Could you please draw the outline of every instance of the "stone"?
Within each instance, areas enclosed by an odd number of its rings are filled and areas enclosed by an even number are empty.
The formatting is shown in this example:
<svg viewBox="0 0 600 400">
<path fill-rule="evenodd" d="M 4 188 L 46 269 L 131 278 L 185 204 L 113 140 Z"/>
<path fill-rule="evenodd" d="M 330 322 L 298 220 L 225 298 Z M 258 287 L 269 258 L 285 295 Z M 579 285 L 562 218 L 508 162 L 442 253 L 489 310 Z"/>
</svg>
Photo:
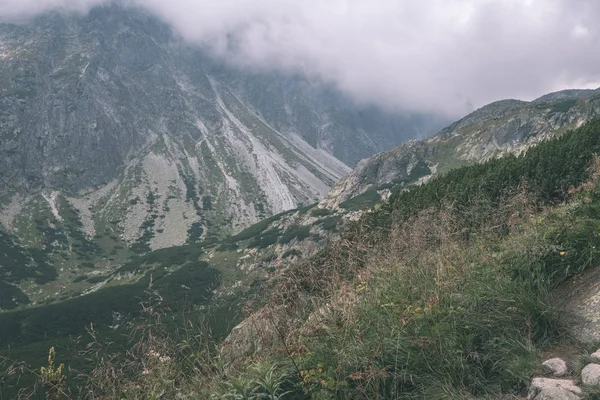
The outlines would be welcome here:
<svg viewBox="0 0 600 400">
<path fill-rule="evenodd" d="M 526 400 L 580 400 L 582 397 L 582 391 L 572 380 L 545 378 L 534 378 L 531 383 L 528 395 Z"/>
<path fill-rule="evenodd" d="M 578 341 L 585 343 L 595 343 L 600 341 L 600 331 L 598 327 L 600 324 L 600 268 L 589 268 L 580 274 L 575 276 L 555 290 L 551 294 L 553 306 L 564 311 L 561 316 L 569 330 Z"/>
<path fill-rule="evenodd" d="M 600 360 L 600 349 L 599 349 L 597 350 L 595 351 L 597 352 L 592 353 L 591 356 L 592 357 L 597 359 Z"/>
<path fill-rule="evenodd" d="M 589 386 L 600 385 L 600 364 L 592 363 L 583 368 L 581 374 L 581 378 L 584 385 Z"/>
<path fill-rule="evenodd" d="M 546 369 L 551 374 L 556 377 L 561 377 L 567 374 L 567 366 L 565 361 L 560 358 L 553 358 L 541 363 Z"/>
</svg>

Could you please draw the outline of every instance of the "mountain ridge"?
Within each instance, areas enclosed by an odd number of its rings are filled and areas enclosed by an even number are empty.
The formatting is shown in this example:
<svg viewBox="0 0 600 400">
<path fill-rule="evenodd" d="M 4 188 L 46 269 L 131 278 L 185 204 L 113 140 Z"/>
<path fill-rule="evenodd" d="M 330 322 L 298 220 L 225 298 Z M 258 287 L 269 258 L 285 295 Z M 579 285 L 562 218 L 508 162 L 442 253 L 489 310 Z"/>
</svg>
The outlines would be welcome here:
<svg viewBox="0 0 600 400">
<path fill-rule="evenodd" d="M 586 122 L 600 115 L 600 92 L 596 90 L 566 90 L 545 95 L 531 102 L 516 100 L 501 100 L 482 107 L 446 127 L 430 138 L 422 141 L 411 141 L 390 150 L 360 161 L 353 172 L 336 184 L 320 203 L 321 207 L 334 208 L 354 197 L 383 186 L 394 186 L 415 183 L 413 168 L 417 167 L 417 184 L 454 168 L 509 154 L 518 154 L 539 142 L 563 133 L 567 130 L 577 128 Z"/>
<path fill-rule="evenodd" d="M 108 219 L 89 212 L 90 199 L 109 191 L 119 198 L 110 211 L 111 219 L 121 219 L 120 232 L 110 230 L 131 244 L 153 234 L 152 249 L 234 233 L 265 217 L 317 201 L 349 168 L 335 156 L 349 163 L 403 139 L 405 135 L 424 135 L 439 122 L 429 121 L 426 116 L 391 114 L 372 108 L 358 108 L 336 91 L 310 82 L 303 76 L 274 73 L 247 73 L 214 60 L 198 48 L 180 43 L 165 24 L 140 11 L 113 5 L 96 7 L 85 16 L 50 14 L 21 25 L 0 23 L 0 105 L 0 198 L 3 226 L 11 231 L 19 216 L 19 208 L 38 202 L 56 219 L 56 208 L 46 198 L 62 197 L 69 200 L 88 225 L 110 225 Z M 153 208 L 167 211 L 159 214 L 162 220 L 177 220 L 184 234 L 152 222 Z M 143 207 L 149 192 L 173 203 Z M 27 212 L 33 220 L 47 211 L 30 208 Z"/>
</svg>

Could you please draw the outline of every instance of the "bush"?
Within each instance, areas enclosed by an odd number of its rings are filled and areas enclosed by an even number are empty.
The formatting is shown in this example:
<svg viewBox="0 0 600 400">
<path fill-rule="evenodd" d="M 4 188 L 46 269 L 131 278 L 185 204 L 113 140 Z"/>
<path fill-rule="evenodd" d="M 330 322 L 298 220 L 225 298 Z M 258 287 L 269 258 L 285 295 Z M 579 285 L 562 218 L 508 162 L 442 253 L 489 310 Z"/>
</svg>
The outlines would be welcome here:
<svg viewBox="0 0 600 400">
<path fill-rule="evenodd" d="M 298 241 L 301 241 L 305 239 L 309 236 L 310 226 L 292 225 L 283 233 L 279 239 L 279 244 L 286 244 L 290 242 L 295 239 Z"/>
<path fill-rule="evenodd" d="M 327 231 L 332 231 L 336 229 L 341 221 L 341 217 L 337 216 L 333 216 L 322 220 L 317 222 L 316 225 L 322 226 L 321 227 L 321 228 Z"/>
<path fill-rule="evenodd" d="M 272 229 L 258 236 L 255 236 L 252 240 L 248 245 L 249 248 L 258 248 L 262 249 L 266 248 L 271 245 L 276 244 L 280 236 L 280 231 L 277 229 Z"/>
<path fill-rule="evenodd" d="M 283 252 L 282 258 L 285 259 L 291 257 L 300 257 L 302 256 L 302 252 L 300 250 L 294 249 L 290 249 L 292 250 L 289 250 L 284 253 Z"/>
<path fill-rule="evenodd" d="M 330 215 L 332 212 L 332 211 L 326 208 L 315 208 L 311 211 L 311 215 L 318 217 Z"/>
</svg>

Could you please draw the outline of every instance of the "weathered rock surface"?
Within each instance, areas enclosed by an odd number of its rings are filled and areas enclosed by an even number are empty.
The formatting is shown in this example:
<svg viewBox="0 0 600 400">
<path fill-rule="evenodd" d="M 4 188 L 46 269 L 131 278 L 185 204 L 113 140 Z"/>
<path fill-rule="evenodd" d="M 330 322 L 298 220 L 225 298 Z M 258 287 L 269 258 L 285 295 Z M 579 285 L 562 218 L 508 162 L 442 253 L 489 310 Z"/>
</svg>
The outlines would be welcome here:
<svg viewBox="0 0 600 400">
<path fill-rule="evenodd" d="M 235 232 L 271 215 L 318 201 L 359 160 L 413 138 L 431 134 L 445 123 L 434 116 L 386 112 L 376 108 L 356 106 L 341 94 L 304 76 L 242 71 L 215 60 L 200 49 L 182 44 L 168 26 L 140 10 L 113 5 L 96 7 L 87 15 L 52 13 L 23 24 L 0 23 L 0 219 L 2 227 L 23 239 L 25 228 L 14 221 L 25 215 L 34 220 L 51 210 L 65 198 L 77 208 L 88 236 L 96 235 L 96 225 L 111 225 L 109 220 L 120 221 L 117 234 L 131 244 L 144 235 L 153 237 L 148 245 L 154 249 L 184 244 L 189 238 L 188 231 L 194 230 L 193 240 L 206 239 L 207 233 Z M 49 198 L 42 210 L 19 208 L 20 199 L 41 194 Z M 145 202 L 151 191 L 153 204 Z"/>
<path fill-rule="evenodd" d="M 284 340 L 287 338 L 281 336 L 287 332 L 287 328 L 282 323 L 277 312 L 267 308 L 263 308 L 246 319 L 232 330 L 221 346 L 220 353 L 222 359 L 229 365 L 234 365 L 237 361 L 260 352 L 266 349 L 271 349 L 277 347 L 285 348 Z"/>
<path fill-rule="evenodd" d="M 529 400 L 581 400 L 583 392 L 572 380 L 543 378 L 534 378 L 531 383 L 530 389 L 527 398 Z"/>
<path fill-rule="evenodd" d="M 566 362 L 560 358 L 553 358 L 541 363 L 546 368 L 548 372 L 557 377 L 561 377 L 567 374 L 567 370 L 568 371 Z"/>
<path fill-rule="evenodd" d="M 563 310 L 563 316 L 570 330 L 578 340 L 584 343 L 593 343 L 600 340 L 600 303 L 600 268 L 592 267 L 581 273 L 575 276 L 555 290 L 552 295 L 553 301 L 555 305 L 558 309 Z"/>
<path fill-rule="evenodd" d="M 582 369 L 581 374 L 581 378 L 584 385 L 589 386 L 594 386 L 600 384 L 600 364 L 591 363 Z"/>
</svg>

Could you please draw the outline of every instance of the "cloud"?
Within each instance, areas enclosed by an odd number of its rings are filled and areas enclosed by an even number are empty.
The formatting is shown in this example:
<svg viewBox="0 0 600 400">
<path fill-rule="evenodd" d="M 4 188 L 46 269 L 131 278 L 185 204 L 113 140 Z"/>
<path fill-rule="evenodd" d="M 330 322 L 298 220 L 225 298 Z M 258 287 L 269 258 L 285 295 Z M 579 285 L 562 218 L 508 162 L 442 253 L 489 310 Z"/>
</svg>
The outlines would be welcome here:
<svg viewBox="0 0 600 400">
<path fill-rule="evenodd" d="M 600 27 L 596 22 L 600 17 L 600 2 L 592 0 L 243 0 L 123 0 L 129 4 L 145 8 L 170 24 L 184 39 L 209 49 L 221 57 L 246 68 L 301 70 L 326 81 L 358 100 L 393 108 L 441 113 L 456 116 L 495 100 L 506 98 L 530 99 L 550 91 L 571 87 L 595 87 L 600 81 Z M 53 9 L 81 12 L 108 0 L 0 0 L 0 19 L 26 18 Z"/>
</svg>

